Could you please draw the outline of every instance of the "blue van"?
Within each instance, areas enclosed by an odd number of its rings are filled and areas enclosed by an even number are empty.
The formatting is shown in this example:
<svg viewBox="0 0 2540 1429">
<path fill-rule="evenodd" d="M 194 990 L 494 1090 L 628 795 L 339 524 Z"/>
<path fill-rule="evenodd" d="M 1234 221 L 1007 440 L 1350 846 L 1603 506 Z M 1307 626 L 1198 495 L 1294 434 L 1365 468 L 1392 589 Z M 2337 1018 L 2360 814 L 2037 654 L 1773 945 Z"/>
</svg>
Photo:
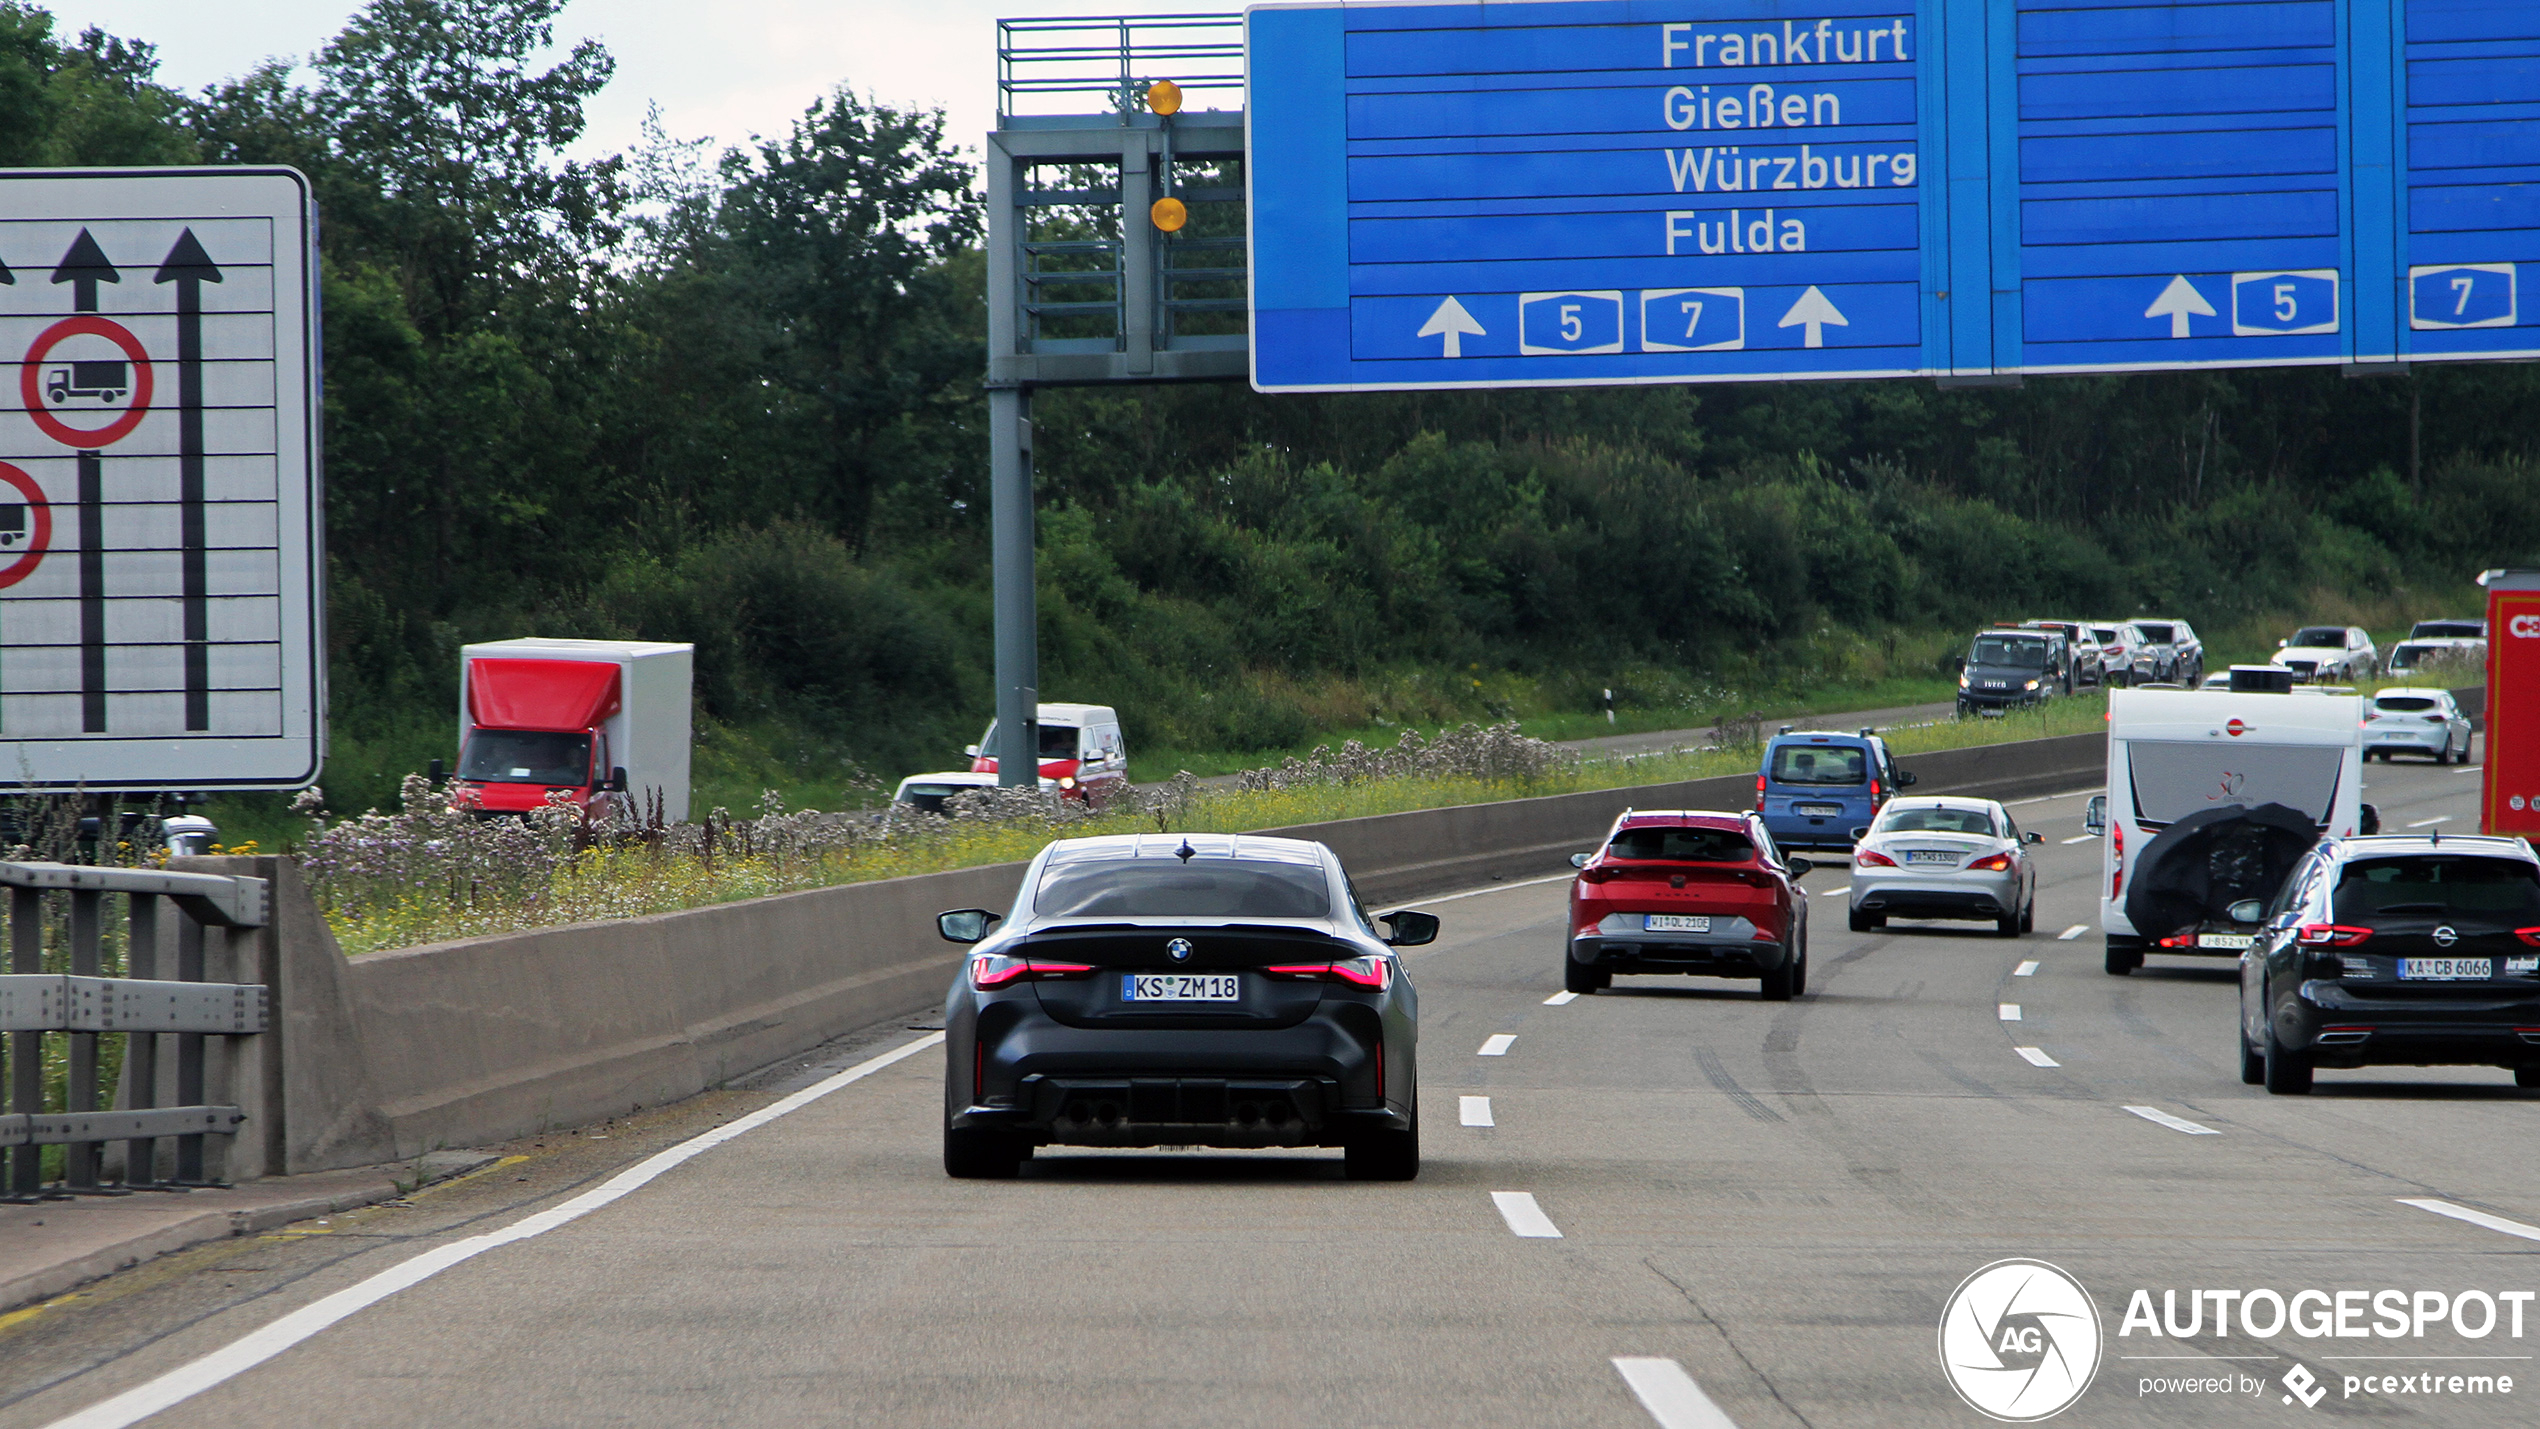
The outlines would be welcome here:
<svg viewBox="0 0 2540 1429">
<path fill-rule="evenodd" d="M 1900 789 L 1916 783 L 1914 775 L 1896 770 L 1884 740 L 1866 728 L 1855 734 L 1785 730 L 1767 742 L 1757 785 L 1757 806 L 1775 843 L 1785 849 L 1849 849 L 1854 841 L 1852 831 L 1870 824 L 1881 806 Z"/>
</svg>

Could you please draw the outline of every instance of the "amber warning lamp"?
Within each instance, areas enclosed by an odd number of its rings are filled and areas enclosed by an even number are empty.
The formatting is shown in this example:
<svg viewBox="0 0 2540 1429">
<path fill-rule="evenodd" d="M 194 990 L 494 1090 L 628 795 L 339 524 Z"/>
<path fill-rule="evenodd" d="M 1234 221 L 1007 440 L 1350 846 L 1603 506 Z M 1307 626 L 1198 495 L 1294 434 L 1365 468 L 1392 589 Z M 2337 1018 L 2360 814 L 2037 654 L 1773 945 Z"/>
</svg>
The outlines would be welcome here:
<svg viewBox="0 0 2540 1429">
<path fill-rule="evenodd" d="M 1170 116 L 1178 112 L 1182 103 L 1182 92 L 1177 84 L 1169 80 L 1159 80 L 1148 89 L 1146 96 L 1151 111 L 1160 116 Z"/>
</svg>

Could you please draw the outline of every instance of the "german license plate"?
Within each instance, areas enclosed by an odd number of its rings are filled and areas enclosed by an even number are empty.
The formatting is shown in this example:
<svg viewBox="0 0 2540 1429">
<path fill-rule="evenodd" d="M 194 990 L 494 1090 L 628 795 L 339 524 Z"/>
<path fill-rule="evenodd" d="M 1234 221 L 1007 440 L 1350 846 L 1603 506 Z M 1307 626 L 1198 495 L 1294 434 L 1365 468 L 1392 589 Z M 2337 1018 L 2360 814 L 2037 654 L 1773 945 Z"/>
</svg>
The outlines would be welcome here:
<svg viewBox="0 0 2540 1429">
<path fill-rule="evenodd" d="M 1125 974 L 1122 979 L 1122 1000 L 1133 1002 L 1231 1002 L 1239 999 L 1239 979 L 1233 974 Z"/>
<path fill-rule="evenodd" d="M 1842 806 L 1834 804 L 1794 804 L 1793 813 L 1809 817 L 1834 817 L 1842 814 Z"/>
<path fill-rule="evenodd" d="M 2254 946 L 2254 934 L 2206 933 L 2198 936 L 2196 945 L 2201 949 L 2221 949 L 2240 950 Z"/>
<path fill-rule="evenodd" d="M 2492 977 L 2493 961 L 2487 958 L 2401 958 L 2399 962 L 2399 977 L 2404 980 L 2484 980 Z"/>
<path fill-rule="evenodd" d="M 1644 916 L 1644 931 L 1668 931 L 1706 933 L 1711 931 L 1712 920 L 1709 916 L 1689 915 L 1662 915 L 1653 914 Z"/>
<path fill-rule="evenodd" d="M 1908 850 L 1905 854 L 1905 863 L 1909 866 L 1933 866 L 1956 867 L 1961 855 L 1951 851 L 1921 850 Z"/>
</svg>

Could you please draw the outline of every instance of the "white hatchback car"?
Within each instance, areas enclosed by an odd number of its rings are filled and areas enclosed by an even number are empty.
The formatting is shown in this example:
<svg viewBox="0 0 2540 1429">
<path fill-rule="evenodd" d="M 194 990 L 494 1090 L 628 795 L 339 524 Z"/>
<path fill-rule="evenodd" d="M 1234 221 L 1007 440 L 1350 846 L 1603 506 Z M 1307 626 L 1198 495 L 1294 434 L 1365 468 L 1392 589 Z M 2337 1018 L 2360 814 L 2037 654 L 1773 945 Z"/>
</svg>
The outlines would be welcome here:
<svg viewBox="0 0 2540 1429">
<path fill-rule="evenodd" d="M 2379 757 L 2386 763 L 2396 753 L 2424 754 L 2440 765 L 2468 761 L 2471 751 L 2472 727 L 2448 689 L 2388 689 L 2374 696 L 2368 706 L 2364 732 L 2365 758 Z"/>
<path fill-rule="evenodd" d="M 2036 875 L 2027 847 L 2043 842 L 2041 834 L 2022 832 L 2002 804 L 1988 799 L 1946 796 L 1916 796 L 1891 799 L 1875 822 L 1859 832 L 1853 858 L 1848 920 L 1853 932 L 1883 927 L 1889 917 L 1991 920 L 2003 936 L 2016 936 L 2033 928 Z"/>
</svg>

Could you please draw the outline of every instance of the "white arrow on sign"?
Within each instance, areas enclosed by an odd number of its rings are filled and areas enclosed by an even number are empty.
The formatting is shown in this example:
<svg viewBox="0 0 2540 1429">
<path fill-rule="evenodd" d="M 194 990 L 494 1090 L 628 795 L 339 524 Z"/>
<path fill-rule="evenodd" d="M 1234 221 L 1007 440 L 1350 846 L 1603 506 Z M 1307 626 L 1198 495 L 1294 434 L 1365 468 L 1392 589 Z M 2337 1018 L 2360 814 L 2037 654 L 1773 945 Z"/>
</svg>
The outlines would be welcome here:
<svg viewBox="0 0 2540 1429">
<path fill-rule="evenodd" d="M 2185 338 L 2190 336 L 2190 315 L 2217 316 L 2216 311 L 2197 289 L 2182 274 L 2173 278 L 2143 315 L 2148 318 L 2167 316 L 2171 319 L 2170 337 Z"/>
<path fill-rule="evenodd" d="M 1804 347 L 1812 349 L 1823 347 L 1822 329 L 1823 325 L 1848 326 L 1848 321 L 1816 285 L 1810 285 L 1791 309 L 1780 319 L 1778 326 L 1784 328 L 1804 324 Z"/>
<path fill-rule="evenodd" d="M 1423 338 L 1444 335 L 1443 357 L 1460 358 L 1460 340 L 1463 335 L 1485 336 L 1485 330 L 1460 303 L 1456 297 L 1449 295 L 1437 308 L 1415 336 Z"/>
</svg>

